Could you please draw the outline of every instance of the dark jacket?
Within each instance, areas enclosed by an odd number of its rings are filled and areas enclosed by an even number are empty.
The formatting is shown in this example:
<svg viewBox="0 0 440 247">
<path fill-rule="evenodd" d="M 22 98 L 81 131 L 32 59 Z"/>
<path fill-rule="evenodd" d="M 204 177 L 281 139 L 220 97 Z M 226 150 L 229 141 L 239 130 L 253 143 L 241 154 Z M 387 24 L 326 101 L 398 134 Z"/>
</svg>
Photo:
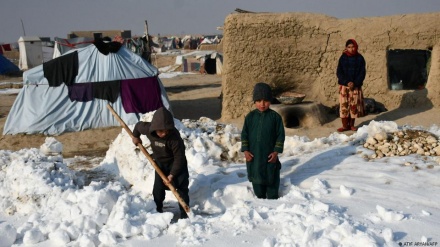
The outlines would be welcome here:
<svg viewBox="0 0 440 247">
<path fill-rule="evenodd" d="M 361 88 L 366 75 L 366 63 L 364 57 L 360 54 L 353 56 L 349 56 L 344 53 L 339 59 L 337 70 L 338 84 L 346 86 L 350 81 L 354 82 L 356 88 Z"/>
<path fill-rule="evenodd" d="M 274 163 L 268 163 L 268 158 L 269 154 L 275 151 L 279 153 L 283 153 L 285 134 L 282 118 L 278 113 L 271 109 L 261 112 L 257 109 L 252 111 L 246 116 L 241 135 L 241 143 L 242 141 L 241 152 L 250 151 L 254 156 L 252 161 L 246 162 L 249 181 L 256 184 L 271 185 L 276 179 L 277 169 L 281 169 L 281 164 L 279 160 Z"/>
<path fill-rule="evenodd" d="M 180 176 L 189 177 L 187 162 L 185 154 L 185 148 L 183 140 L 180 136 L 179 131 L 174 126 L 174 119 L 171 113 L 165 108 L 161 107 L 154 113 L 152 122 L 138 122 L 133 129 L 133 136 L 139 138 L 142 133 L 150 140 L 153 153 L 153 157 L 163 172 L 167 175 L 171 174 L 176 178 Z M 155 131 L 157 130 L 169 130 L 168 135 L 163 138 L 158 137 Z"/>
</svg>

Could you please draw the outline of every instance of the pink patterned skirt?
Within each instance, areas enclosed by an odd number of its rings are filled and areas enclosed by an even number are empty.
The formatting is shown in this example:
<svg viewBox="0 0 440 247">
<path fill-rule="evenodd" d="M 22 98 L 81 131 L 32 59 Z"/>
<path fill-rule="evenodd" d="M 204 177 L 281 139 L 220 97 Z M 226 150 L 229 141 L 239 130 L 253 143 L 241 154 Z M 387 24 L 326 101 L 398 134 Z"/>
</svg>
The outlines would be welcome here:
<svg viewBox="0 0 440 247">
<path fill-rule="evenodd" d="M 362 90 L 361 88 L 355 88 L 352 90 L 349 89 L 349 87 L 340 85 L 339 90 L 340 94 L 339 97 L 340 109 L 339 107 L 340 118 L 357 118 L 365 116 L 364 105 L 364 100 Z"/>
</svg>

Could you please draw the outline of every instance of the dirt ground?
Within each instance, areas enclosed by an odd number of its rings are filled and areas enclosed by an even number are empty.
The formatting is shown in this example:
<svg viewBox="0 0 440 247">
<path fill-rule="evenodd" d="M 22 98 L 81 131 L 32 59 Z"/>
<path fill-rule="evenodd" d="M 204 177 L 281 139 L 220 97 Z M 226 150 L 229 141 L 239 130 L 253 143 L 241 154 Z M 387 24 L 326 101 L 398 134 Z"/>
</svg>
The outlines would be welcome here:
<svg viewBox="0 0 440 247">
<path fill-rule="evenodd" d="M 167 79 L 161 79 L 167 92 L 173 113 L 177 119 L 198 119 L 202 117 L 208 117 L 220 123 L 233 124 L 241 128 L 243 123 L 242 119 L 222 121 L 221 117 L 222 103 L 220 96 L 222 80 L 221 76 L 215 75 L 193 74 L 186 74 Z M 63 156 L 67 158 L 77 156 L 86 156 L 103 157 L 113 141 L 123 129 L 119 127 L 110 127 L 71 133 L 65 133 L 54 137 L 63 144 Z M 426 127 L 440 123 L 440 109 L 425 107 L 427 108 L 392 109 L 382 113 L 368 115 L 358 120 L 357 124 L 362 126 L 373 120 L 378 121 L 394 121 L 401 125 L 422 126 Z M 0 150 L 9 150 L 16 151 L 25 148 L 39 148 L 44 142 L 47 136 L 18 134 L 19 135 L 1 135 L 0 140 Z M 286 128 L 286 135 L 293 135 L 306 136 L 311 139 L 330 136 L 340 125 L 340 119 L 333 115 L 328 115 L 328 122 L 321 126 L 309 127 Z M 0 130 L 1 134 L 10 109 L 17 95 L 0 94 Z M 175 58 L 169 57 L 154 62 L 159 68 L 174 63 Z M 0 78 L 0 82 L 23 81 L 19 76 L 14 78 Z M 354 132 L 345 132 L 349 135 Z"/>
</svg>

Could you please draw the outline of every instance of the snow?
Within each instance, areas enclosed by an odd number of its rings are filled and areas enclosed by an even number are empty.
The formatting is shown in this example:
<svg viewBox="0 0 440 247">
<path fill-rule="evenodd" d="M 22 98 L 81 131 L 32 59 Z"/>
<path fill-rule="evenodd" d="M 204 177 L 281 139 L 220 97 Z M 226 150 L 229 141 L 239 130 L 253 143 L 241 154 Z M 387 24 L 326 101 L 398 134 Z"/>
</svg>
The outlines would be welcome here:
<svg viewBox="0 0 440 247">
<path fill-rule="evenodd" d="M 67 159 L 62 158 L 62 144 L 50 137 L 38 148 L 25 149 L 15 152 L 0 149 L 0 246 L 213 246 L 397 246 L 401 243 L 438 244 L 440 233 L 439 165 L 437 157 L 414 155 L 369 159 L 372 151 L 362 146 L 367 138 L 384 131 L 396 131 L 410 126 L 401 127 L 392 122 L 372 122 L 351 136 L 335 132 L 327 137 L 310 140 L 305 137 L 286 136 L 285 151 L 280 157 L 282 163 L 280 192 L 281 196 L 278 200 L 257 199 L 253 194 L 251 184 L 247 181 L 245 165 L 240 148 L 240 130 L 236 126 L 219 124 L 209 118 L 202 118 L 196 121 L 175 119 L 176 125 L 185 141 L 190 174 L 190 200 L 191 213 L 189 219 L 178 219 L 178 204 L 172 193 L 167 194 L 164 213 L 157 213 L 151 193 L 154 179 L 154 171 L 146 158 L 131 142 L 129 135 L 123 130 L 110 146 L 105 157 L 89 171 L 77 171 L 74 165 L 86 157 L 78 157 Z M 91 174 L 102 174 L 88 184 L 85 178 L 87 172 Z M 426 130 L 438 135 L 440 131 L 436 125 Z M 152 113 L 143 115 L 143 120 L 151 119 Z M 148 139 L 144 139 L 144 145 L 148 146 Z"/>
<path fill-rule="evenodd" d="M 131 139 L 124 129 L 110 145 L 105 157 L 98 158 L 82 157 L 66 158 L 62 156 L 63 145 L 53 137 L 48 137 L 40 147 L 16 151 L 0 150 L 0 246 L 220 246 L 261 246 L 265 247 L 304 246 L 437 246 L 440 239 L 440 158 L 436 156 L 410 155 L 371 159 L 373 151 L 362 146 L 373 137 L 378 138 L 385 133 L 409 129 L 425 130 L 439 136 L 440 128 L 435 125 L 428 127 L 399 126 L 391 121 L 372 121 L 352 135 L 336 132 L 326 137 L 311 140 L 303 136 L 286 136 L 284 152 L 279 156 L 282 164 L 280 194 L 279 200 L 257 199 L 247 178 L 244 156 L 240 151 L 240 126 L 218 123 L 202 116 L 199 120 L 174 120 L 185 143 L 190 175 L 190 219 L 180 219 L 177 200 L 171 192 L 167 192 L 164 213 L 158 213 L 151 194 L 154 180 L 154 169 L 142 152 L 132 144 Z M 141 116 L 144 121 L 152 120 L 152 112 Z M 148 148 L 149 140 L 142 136 L 144 145 Z M 91 163 L 90 167 L 80 164 Z"/>
<path fill-rule="evenodd" d="M 4 94 L 7 95 L 18 94 L 20 92 L 20 88 L 8 88 L 4 89 L 0 89 L 0 95 Z"/>
</svg>

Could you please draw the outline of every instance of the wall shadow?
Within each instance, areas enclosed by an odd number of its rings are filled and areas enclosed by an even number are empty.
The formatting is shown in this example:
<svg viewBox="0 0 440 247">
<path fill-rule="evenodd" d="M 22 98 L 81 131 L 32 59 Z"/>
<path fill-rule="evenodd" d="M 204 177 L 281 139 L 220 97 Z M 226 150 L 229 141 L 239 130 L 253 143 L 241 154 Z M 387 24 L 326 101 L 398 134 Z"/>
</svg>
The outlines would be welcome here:
<svg viewBox="0 0 440 247">
<path fill-rule="evenodd" d="M 213 120 L 217 120 L 221 118 L 222 104 L 222 99 L 218 97 L 213 97 L 209 98 L 204 98 L 188 100 L 170 100 L 170 104 L 175 118 L 182 120 L 183 119 L 192 119 L 197 120 L 201 117 L 207 117 Z"/>
<path fill-rule="evenodd" d="M 393 121 L 412 115 L 418 114 L 429 110 L 433 108 L 434 106 L 430 99 L 427 96 L 429 91 L 425 88 L 426 89 L 417 90 L 410 92 L 405 93 L 402 98 L 400 105 L 395 109 L 386 112 L 379 115 L 372 119 L 363 121 L 358 126 L 368 125 L 372 121 Z"/>
<path fill-rule="evenodd" d="M 173 93 L 171 94 L 185 92 L 189 91 L 207 88 L 217 88 L 221 87 L 221 84 L 206 84 L 202 85 L 193 85 L 175 86 L 166 86 L 165 89 L 167 93 Z"/>
</svg>

